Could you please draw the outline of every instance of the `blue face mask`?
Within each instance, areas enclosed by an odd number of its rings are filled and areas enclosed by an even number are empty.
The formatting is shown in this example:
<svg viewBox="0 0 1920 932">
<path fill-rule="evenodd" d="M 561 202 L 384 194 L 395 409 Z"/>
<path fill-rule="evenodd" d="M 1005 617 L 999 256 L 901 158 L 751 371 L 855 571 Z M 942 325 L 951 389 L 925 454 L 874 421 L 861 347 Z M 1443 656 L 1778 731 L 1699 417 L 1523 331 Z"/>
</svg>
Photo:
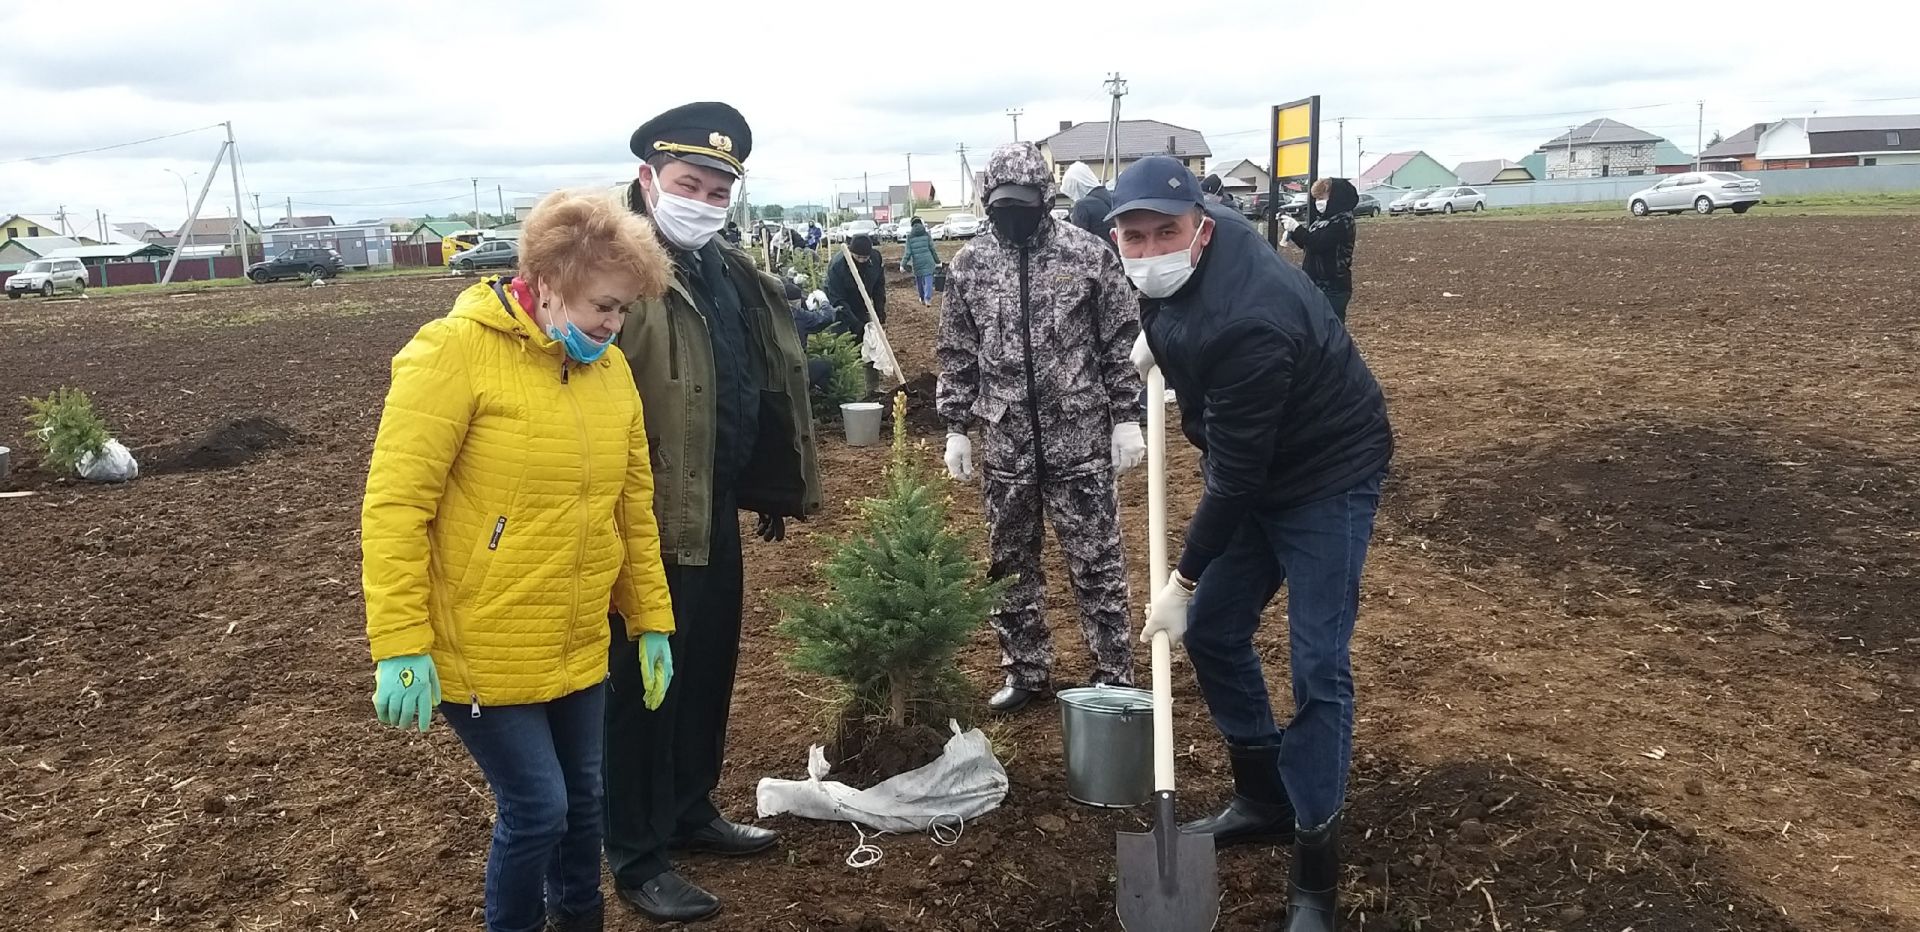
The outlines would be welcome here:
<svg viewBox="0 0 1920 932">
<path fill-rule="evenodd" d="M 590 364 L 598 360 L 612 343 L 611 338 L 606 342 L 595 342 L 569 320 L 564 330 L 550 325 L 548 329 L 549 336 L 562 344 L 568 356 L 576 362 L 583 364 Z"/>
</svg>

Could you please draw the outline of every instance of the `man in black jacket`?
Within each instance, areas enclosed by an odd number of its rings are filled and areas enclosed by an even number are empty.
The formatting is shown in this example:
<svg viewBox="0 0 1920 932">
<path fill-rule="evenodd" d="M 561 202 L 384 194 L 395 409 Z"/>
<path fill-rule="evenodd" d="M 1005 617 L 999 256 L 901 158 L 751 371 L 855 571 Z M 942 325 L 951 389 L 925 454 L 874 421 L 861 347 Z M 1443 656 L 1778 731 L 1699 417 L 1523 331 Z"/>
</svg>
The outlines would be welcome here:
<svg viewBox="0 0 1920 932">
<path fill-rule="evenodd" d="M 1354 211 L 1359 202 L 1358 192 L 1347 179 L 1334 178 L 1317 181 L 1311 192 L 1313 200 L 1304 224 L 1289 216 L 1283 218 L 1289 242 L 1303 250 L 1302 268 L 1327 299 L 1337 317 L 1344 323 L 1352 292 L 1352 268 L 1357 232 Z"/>
<path fill-rule="evenodd" d="M 1142 292 L 1144 350 L 1134 355 L 1143 370 L 1157 363 L 1177 395 L 1185 436 L 1204 453 L 1205 484 L 1177 569 L 1152 604 L 1142 637 L 1164 630 L 1185 645 L 1213 720 L 1228 742 L 1237 793 L 1225 811 L 1186 828 L 1215 835 L 1217 844 L 1294 839 L 1288 932 L 1324 932 L 1335 928 L 1339 820 L 1350 762 L 1354 701 L 1348 648 L 1357 615 L 1359 583 L 1381 486 L 1394 445 L 1381 390 L 1324 298 L 1302 272 L 1280 258 L 1248 224 L 1232 221 L 1223 207 L 1202 205 L 1198 182 L 1179 161 L 1158 155 L 1134 164 L 1116 182 L 1116 234 L 1127 275 Z M 1285 729 L 1276 724 L 1253 635 L 1282 582 L 1287 583 L 1294 714 Z"/>
<path fill-rule="evenodd" d="M 838 313 L 842 329 L 858 338 L 864 333 L 869 318 L 868 309 L 870 299 L 874 314 L 883 326 L 886 322 L 884 270 L 870 237 L 864 234 L 857 234 L 849 238 L 846 252 L 832 258 L 825 284 L 827 297 Z M 847 261 L 850 252 L 853 262 Z"/>
</svg>

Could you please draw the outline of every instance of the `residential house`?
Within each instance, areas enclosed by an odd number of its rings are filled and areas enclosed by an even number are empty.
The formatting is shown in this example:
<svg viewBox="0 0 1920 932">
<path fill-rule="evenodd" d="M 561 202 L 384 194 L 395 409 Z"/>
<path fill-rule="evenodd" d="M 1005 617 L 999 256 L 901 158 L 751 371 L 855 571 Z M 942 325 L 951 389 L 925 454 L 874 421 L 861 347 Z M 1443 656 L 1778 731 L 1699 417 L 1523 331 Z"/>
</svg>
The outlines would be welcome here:
<svg viewBox="0 0 1920 932">
<path fill-rule="evenodd" d="M 883 191 L 871 191 L 864 194 L 857 192 L 841 192 L 836 195 L 836 209 L 865 214 L 876 208 L 886 208 L 890 206 L 887 193 Z"/>
<path fill-rule="evenodd" d="M 16 265 L 47 257 L 52 253 L 84 246 L 78 239 L 67 237 L 42 235 L 29 237 L 13 237 L 0 242 L 0 265 Z"/>
<path fill-rule="evenodd" d="M 233 243 L 236 227 L 234 219 L 230 217 L 202 218 L 194 221 L 190 230 L 184 225 L 175 233 L 176 241 L 166 245 L 175 245 L 181 247 L 197 247 L 229 245 Z M 253 225 L 243 220 L 249 241 L 257 241 L 260 235 Z"/>
<path fill-rule="evenodd" d="M 896 217 L 905 216 L 914 203 L 923 202 L 929 204 L 938 204 L 934 184 L 930 181 L 915 181 L 907 185 L 894 185 L 889 187 L 887 195 L 887 203 L 891 206 Z"/>
<path fill-rule="evenodd" d="M 1038 142 L 1038 146 L 1054 170 L 1056 181 L 1063 179 L 1066 168 L 1075 162 L 1085 162 L 1102 178 L 1112 178 L 1135 162 L 1148 156 L 1169 155 L 1180 160 L 1197 176 L 1204 176 L 1211 151 L 1201 132 L 1154 120 L 1123 120 L 1118 124 L 1119 152 L 1117 165 L 1107 171 L 1109 121 L 1082 123 L 1061 120 L 1058 132 Z"/>
<path fill-rule="evenodd" d="M 1814 168 L 1875 165 L 1920 164 L 1920 114 L 1849 117 L 1814 117 L 1783 120 L 1764 130 L 1757 140 L 1755 158 L 1766 168 Z"/>
<path fill-rule="evenodd" d="M 12 215 L 0 222 L 0 240 L 9 240 L 26 237 L 58 236 L 59 225 L 50 221 L 19 215 Z"/>
<path fill-rule="evenodd" d="M 1541 151 L 1535 151 L 1523 157 L 1518 164 L 1527 169 L 1531 176 L 1537 180 L 1546 178 L 1546 154 Z"/>
<path fill-rule="evenodd" d="M 128 222 L 112 224 L 114 230 L 129 240 L 145 243 L 155 243 L 169 235 L 164 231 L 146 222 Z"/>
<path fill-rule="evenodd" d="M 1383 185 L 1403 189 L 1444 186 L 1458 184 L 1460 180 L 1439 162 L 1423 151 L 1388 153 L 1355 180 L 1356 187 L 1362 191 Z"/>
<path fill-rule="evenodd" d="M 317 215 L 313 216 L 289 216 L 270 225 L 269 230 L 331 227 L 336 225 L 334 218 L 327 215 Z"/>
<path fill-rule="evenodd" d="M 1693 171 L 1695 166 L 1695 157 L 1685 152 L 1669 141 L 1663 139 L 1656 144 L 1654 154 L 1655 172 L 1659 174 L 1675 174 Z"/>
<path fill-rule="evenodd" d="M 1460 184 L 1475 186 L 1485 186 L 1533 182 L 1536 178 L 1527 167 L 1519 163 L 1502 159 L 1463 162 L 1453 170 Z"/>
<path fill-rule="evenodd" d="M 440 243 L 445 237 L 472 228 L 466 221 L 447 220 L 421 221 L 402 241 L 409 245 L 423 245 L 431 243 Z"/>
<path fill-rule="evenodd" d="M 1700 156 L 1700 166 L 1703 170 L 1736 172 L 1760 170 L 1764 167 L 1757 157 L 1759 137 L 1774 124 L 1772 122 L 1750 124 L 1733 135 L 1704 148 Z"/>
<path fill-rule="evenodd" d="M 324 247 L 337 251 L 348 266 L 358 268 L 389 266 L 393 264 L 392 246 L 394 238 L 384 221 L 374 220 L 364 224 L 350 224 L 329 226 L 270 229 L 263 232 L 261 245 L 265 255 L 270 258 L 297 247 Z"/>
<path fill-rule="evenodd" d="M 1215 167 L 1209 174 L 1220 175 L 1225 190 L 1236 195 L 1250 194 L 1269 191 L 1271 184 L 1271 174 L 1263 167 L 1247 159 L 1235 159 Z"/>
<path fill-rule="evenodd" d="M 1544 155 L 1548 179 L 1624 176 L 1655 174 L 1661 161 L 1657 149 L 1665 140 L 1656 135 L 1608 118 L 1598 118 L 1559 136 L 1538 147 Z"/>
</svg>

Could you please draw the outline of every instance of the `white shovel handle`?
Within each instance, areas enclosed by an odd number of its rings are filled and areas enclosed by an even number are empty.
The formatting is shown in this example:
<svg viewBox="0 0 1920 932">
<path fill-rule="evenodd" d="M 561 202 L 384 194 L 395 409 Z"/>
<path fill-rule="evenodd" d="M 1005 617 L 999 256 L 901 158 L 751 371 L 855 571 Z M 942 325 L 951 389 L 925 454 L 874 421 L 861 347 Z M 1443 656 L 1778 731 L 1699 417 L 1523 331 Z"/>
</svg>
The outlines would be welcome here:
<svg viewBox="0 0 1920 932">
<path fill-rule="evenodd" d="M 1166 526 L 1166 438 L 1165 383 L 1163 373 L 1156 366 L 1147 373 L 1146 383 L 1149 563 L 1152 594 L 1157 595 L 1165 585 L 1169 574 Z M 1151 663 L 1153 706 L 1155 790 L 1169 792 L 1175 791 L 1170 637 L 1163 632 L 1155 634 L 1151 644 Z"/>
</svg>

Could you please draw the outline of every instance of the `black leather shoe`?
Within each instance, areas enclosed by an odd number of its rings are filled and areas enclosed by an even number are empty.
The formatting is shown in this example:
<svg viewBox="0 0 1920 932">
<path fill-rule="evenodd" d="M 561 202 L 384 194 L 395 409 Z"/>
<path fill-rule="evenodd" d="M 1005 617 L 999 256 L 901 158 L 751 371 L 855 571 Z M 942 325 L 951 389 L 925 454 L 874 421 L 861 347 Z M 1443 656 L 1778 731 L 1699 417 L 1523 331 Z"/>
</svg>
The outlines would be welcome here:
<svg viewBox="0 0 1920 932">
<path fill-rule="evenodd" d="M 1339 836 L 1340 817 L 1337 815 L 1322 827 L 1298 830 L 1290 869 L 1290 898 L 1285 932 L 1337 932 L 1337 887 L 1340 870 Z"/>
<path fill-rule="evenodd" d="M 1290 844 L 1296 839 L 1295 813 L 1279 774 L 1279 746 L 1228 746 L 1236 793 L 1225 809 L 1215 815 L 1182 825 L 1182 830 L 1191 834 L 1213 834 L 1215 849 L 1248 844 Z"/>
<path fill-rule="evenodd" d="M 604 910 L 597 910 L 591 914 L 569 918 L 563 918 L 549 913 L 544 932 L 604 932 Z"/>
<path fill-rule="evenodd" d="M 1028 705 L 1032 699 L 1044 692 L 1044 689 L 1028 689 L 1007 684 L 988 701 L 990 710 L 997 713 L 1010 713 L 1018 711 Z"/>
<path fill-rule="evenodd" d="M 754 854 L 770 848 L 779 840 L 777 831 L 730 822 L 721 816 L 690 834 L 674 840 L 670 847 L 674 851 L 709 853 L 727 856 L 742 856 Z"/>
<path fill-rule="evenodd" d="M 615 888 L 619 897 L 648 918 L 658 922 L 695 921 L 712 916 L 720 910 L 720 902 L 716 897 L 688 881 L 675 872 L 667 871 L 646 882 L 636 889 L 621 887 Z"/>
</svg>

